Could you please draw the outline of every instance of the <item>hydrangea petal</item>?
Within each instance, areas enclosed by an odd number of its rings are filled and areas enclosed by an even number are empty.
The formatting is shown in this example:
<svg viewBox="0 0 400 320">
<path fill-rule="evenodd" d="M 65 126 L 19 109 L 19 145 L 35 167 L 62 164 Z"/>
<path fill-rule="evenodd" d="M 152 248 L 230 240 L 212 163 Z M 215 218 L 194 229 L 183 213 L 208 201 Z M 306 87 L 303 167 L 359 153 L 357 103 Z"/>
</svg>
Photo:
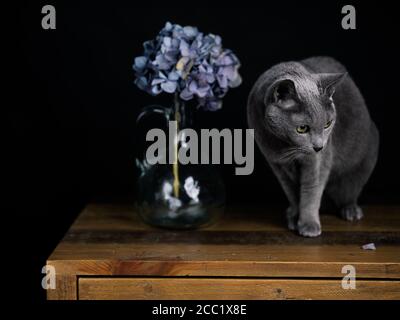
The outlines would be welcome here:
<svg viewBox="0 0 400 320">
<path fill-rule="evenodd" d="M 188 90 L 188 88 L 185 88 L 180 94 L 180 98 L 186 101 L 193 99 L 193 93 Z"/>
<path fill-rule="evenodd" d="M 175 71 L 173 71 L 168 74 L 168 79 L 172 81 L 177 81 L 180 77 L 180 75 Z"/>
<path fill-rule="evenodd" d="M 239 73 L 237 73 L 235 78 L 230 81 L 229 83 L 229 87 L 234 88 L 238 87 L 242 82 L 242 79 Z"/>
<path fill-rule="evenodd" d="M 143 70 L 146 66 L 148 61 L 147 57 L 143 56 L 140 56 L 135 58 L 133 68 L 135 71 L 139 72 L 143 71 Z"/>
<path fill-rule="evenodd" d="M 162 92 L 162 90 L 160 86 L 158 85 L 154 85 L 156 86 L 152 86 L 149 93 L 153 95 L 157 95 Z"/>
<path fill-rule="evenodd" d="M 148 83 L 147 80 L 143 75 L 142 77 L 138 77 L 135 81 L 135 83 L 139 89 L 143 90 L 147 90 L 146 89 Z"/>
<path fill-rule="evenodd" d="M 196 37 L 198 33 L 198 32 L 197 28 L 189 26 L 187 26 L 183 28 L 183 31 L 187 37 L 192 38 Z"/>
<path fill-rule="evenodd" d="M 175 92 L 177 87 L 177 83 L 172 81 L 167 81 L 161 84 L 161 86 L 162 90 L 168 93 L 173 93 Z"/>
</svg>

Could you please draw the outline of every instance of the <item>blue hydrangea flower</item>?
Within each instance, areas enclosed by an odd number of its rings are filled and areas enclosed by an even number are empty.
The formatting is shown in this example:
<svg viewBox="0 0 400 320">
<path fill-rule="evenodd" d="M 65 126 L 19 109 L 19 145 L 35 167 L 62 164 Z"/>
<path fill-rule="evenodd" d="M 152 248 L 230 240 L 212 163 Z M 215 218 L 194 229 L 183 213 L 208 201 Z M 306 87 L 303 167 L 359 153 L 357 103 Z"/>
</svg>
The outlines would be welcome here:
<svg viewBox="0 0 400 320">
<path fill-rule="evenodd" d="M 197 100 L 198 104 L 206 110 L 214 111 L 220 109 L 222 105 L 222 99 L 230 88 L 237 87 L 242 82 L 238 70 L 241 63 L 231 50 L 223 49 L 221 37 L 212 34 L 204 35 L 196 27 L 186 26 L 185 27 L 167 22 L 154 40 L 147 41 L 143 44 L 144 54 L 134 59 L 133 69 L 135 73 L 135 84 L 141 89 L 153 95 L 157 95 L 163 92 L 170 93 L 178 93 L 182 100 Z"/>
</svg>

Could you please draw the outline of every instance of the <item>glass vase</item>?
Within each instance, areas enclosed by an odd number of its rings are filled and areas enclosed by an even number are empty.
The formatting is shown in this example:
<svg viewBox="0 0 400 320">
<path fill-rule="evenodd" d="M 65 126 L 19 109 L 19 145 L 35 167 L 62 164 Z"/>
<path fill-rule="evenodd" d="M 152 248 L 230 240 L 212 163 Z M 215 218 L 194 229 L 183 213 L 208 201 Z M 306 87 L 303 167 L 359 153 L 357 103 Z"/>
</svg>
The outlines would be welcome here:
<svg viewBox="0 0 400 320">
<path fill-rule="evenodd" d="M 213 165 L 201 164 L 181 164 L 177 158 L 178 151 L 187 147 L 187 137 L 179 132 L 183 129 L 192 127 L 192 109 L 176 96 L 172 107 L 154 106 L 147 106 L 138 117 L 138 123 L 151 114 L 158 114 L 163 116 L 167 123 L 166 133 L 171 133 L 167 126 L 171 121 L 175 121 L 173 143 L 169 145 L 166 154 L 170 154 L 170 149 L 175 156 L 173 163 L 160 164 L 160 163 L 151 164 L 145 157 L 135 159 L 140 172 L 137 184 L 137 191 L 136 206 L 139 214 L 145 222 L 153 226 L 177 229 L 190 229 L 207 226 L 215 222 L 223 212 L 225 201 L 225 186 L 219 173 Z"/>
</svg>

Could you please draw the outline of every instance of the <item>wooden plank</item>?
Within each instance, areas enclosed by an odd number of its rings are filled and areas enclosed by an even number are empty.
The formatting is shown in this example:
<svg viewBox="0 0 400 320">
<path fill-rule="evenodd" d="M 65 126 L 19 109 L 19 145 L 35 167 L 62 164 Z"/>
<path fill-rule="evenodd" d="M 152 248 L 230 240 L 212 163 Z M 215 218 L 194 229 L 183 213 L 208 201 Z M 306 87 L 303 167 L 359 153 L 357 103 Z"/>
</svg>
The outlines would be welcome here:
<svg viewBox="0 0 400 320">
<path fill-rule="evenodd" d="M 364 250 L 356 244 L 352 245 L 322 246 L 302 245 L 297 246 L 285 245 L 222 245 L 180 244 L 120 244 L 116 243 L 100 244 L 86 244 L 72 245 L 64 243 L 59 245 L 49 260 L 111 260 L 172 261 L 256 261 L 262 262 L 267 261 L 296 262 L 331 262 L 392 263 L 396 264 L 400 263 L 400 249 L 396 246 L 378 246 L 375 251 Z"/>
<path fill-rule="evenodd" d="M 317 279 L 326 277 L 333 278 L 343 277 L 342 270 L 346 263 L 290 263 L 280 262 L 262 263 L 251 261 L 236 262 L 232 261 L 223 262 L 215 261 L 204 262 L 198 261 L 177 262 L 165 261 L 146 261 L 130 260 L 124 261 L 102 260 L 72 260 L 68 261 L 55 261 L 52 263 L 65 272 L 70 272 L 71 274 L 84 275 L 127 276 L 178 276 L 182 277 L 191 276 L 202 276 L 207 277 L 218 276 L 241 277 L 304 277 Z M 368 264 L 352 263 L 351 265 L 356 269 L 357 277 L 365 279 L 371 278 L 392 279 L 400 279 L 398 265 L 382 264 L 377 263 L 373 264 Z"/>
<path fill-rule="evenodd" d="M 271 207 L 234 205 L 234 206 L 226 208 L 225 212 L 221 219 L 215 224 L 206 228 L 200 229 L 206 231 L 222 231 L 226 230 L 249 231 L 253 232 L 258 231 L 287 231 L 284 215 L 285 208 L 281 207 Z M 89 204 L 84 210 L 72 227 L 70 231 L 87 230 L 93 231 L 98 230 L 117 230 L 121 231 L 156 230 L 160 231 L 162 229 L 157 229 L 145 224 L 138 215 L 133 205 L 99 204 Z M 323 231 L 343 231 L 354 232 L 358 231 L 371 232 L 400 232 L 400 208 L 397 206 L 368 206 L 363 208 L 365 214 L 365 218 L 357 222 L 349 222 L 342 219 L 332 213 L 328 214 L 322 212 L 321 219 Z"/>
<path fill-rule="evenodd" d="M 357 246 L 289 246 L 271 245 L 249 246 L 227 245 L 223 246 L 213 245 L 178 245 L 164 244 L 144 245 L 126 244 L 122 245 L 114 244 L 83 244 L 79 246 L 60 246 L 49 263 L 56 266 L 57 270 L 66 273 L 76 273 L 80 275 L 142 275 L 165 276 L 246 276 L 269 277 L 342 277 L 341 270 L 344 265 L 349 264 L 355 266 L 358 277 L 369 278 L 383 278 L 400 279 L 400 256 L 398 247 L 394 246 L 378 247 L 377 251 L 366 251 Z"/>
<path fill-rule="evenodd" d="M 374 242 L 378 245 L 400 245 L 400 232 L 371 232 L 359 231 L 349 232 L 325 231 L 322 237 L 314 238 L 300 237 L 293 232 L 283 231 L 255 231 L 251 232 L 234 230 L 230 231 L 193 231 L 189 232 L 185 231 L 155 230 L 128 231 L 124 230 L 101 230 L 91 231 L 81 230 L 79 231 L 72 231 L 65 237 L 64 242 L 73 243 L 108 243 L 112 242 L 121 244 L 128 243 L 141 243 L 146 244 L 161 243 L 165 244 L 170 243 L 200 244 L 204 245 L 213 244 L 224 245 L 228 244 L 247 245 L 272 244 L 278 244 L 282 245 L 289 244 L 294 246 L 301 245 L 327 245 L 362 244 Z"/>
<path fill-rule="evenodd" d="M 154 278 L 79 278 L 79 299 L 86 300 L 104 299 L 108 300 L 117 299 L 123 300 L 138 299 L 160 299 L 164 300 L 175 299 L 192 299 L 196 300 L 209 299 L 241 299 L 245 300 L 268 299 L 314 299 L 318 300 L 329 299 L 347 300 L 356 299 L 400 299 L 400 281 L 360 280 L 356 282 L 356 290 L 346 290 L 341 287 L 341 280 L 299 280 L 277 279 L 208 279 L 202 278 L 198 279 Z"/>
<path fill-rule="evenodd" d="M 77 300 L 77 282 L 78 280 L 76 275 L 72 274 L 56 274 L 56 289 L 47 289 L 47 300 Z"/>
</svg>

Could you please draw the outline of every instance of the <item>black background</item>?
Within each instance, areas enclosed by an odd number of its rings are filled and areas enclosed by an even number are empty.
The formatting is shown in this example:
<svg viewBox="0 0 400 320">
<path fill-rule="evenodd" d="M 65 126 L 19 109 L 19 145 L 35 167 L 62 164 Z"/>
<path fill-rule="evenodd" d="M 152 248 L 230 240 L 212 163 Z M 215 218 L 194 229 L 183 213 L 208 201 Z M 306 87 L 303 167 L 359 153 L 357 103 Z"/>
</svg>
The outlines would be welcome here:
<svg viewBox="0 0 400 320">
<path fill-rule="evenodd" d="M 214 2 L 189 2 L 179 5 L 169 3 L 140 7 L 134 2 L 83 2 L 40 1 L 20 4 L 12 14 L 18 25 L 16 60 L 12 65 L 15 71 L 11 79 L 13 100 L 7 123 L 12 129 L 11 147 L 13 180 L 10 186 L 15 195 L 13 208 L 17 208 L 16 215 L 21 230 L 14 244 L 29 251 L 29 266 L 25 266 L 30 287 L 25 291 L 30 301 L 44 300 L 44 293 L 40 286 L 41 267 L 76 216 L 89 200 L 134 199 L 136 172 L 133 160 L 137 149 L 135 119 L 142 107 L 153 102 L 167 103 L 170 97 L 152 97 L 136 88 L 131 67 L 135 56 L 141 55 L 143 42 L 154 37 L 167 21 L 184 25 L 196 25 L 202 32 L 222 35 L 224 47 L 232 49 L 241 61 L 242 86 L 230 91 L 225 98 L 223 109 L 217 112 L 199 112 L 198 123 L 205 128 L 246 128 L 246 98 L 253 84 L 263 71 L 281 61 L 298 60 L 315 55 L 330 55 L 342 62 L 348 69 L 364 96 L 381 135 L 380 155 L 376 169 L 364 191 L 359 203 L 392 204 L 398 202 L 400 176 L 397 153 L 400 125 L 398 95 L 398 18 L 396 10 L 387 4 L 355 4 L 357 12 L 357 30 L 343 30 L 341 26 L 341 7 L 349 3 L 333 2 L 266 2 L 263 7 L 249 6 L 218 5 Z M 228 190 L 228 202 L 261 203 L 285 203 L 283 192 L 256 147 L 255 170 L 251 176 L 234 176 L 234 165 L 219 166 Z M 57 11 L 57 30 L 43 30 L 41 26 L 41 9 L 44 4 L 53 4 Z"/>
</svg>

